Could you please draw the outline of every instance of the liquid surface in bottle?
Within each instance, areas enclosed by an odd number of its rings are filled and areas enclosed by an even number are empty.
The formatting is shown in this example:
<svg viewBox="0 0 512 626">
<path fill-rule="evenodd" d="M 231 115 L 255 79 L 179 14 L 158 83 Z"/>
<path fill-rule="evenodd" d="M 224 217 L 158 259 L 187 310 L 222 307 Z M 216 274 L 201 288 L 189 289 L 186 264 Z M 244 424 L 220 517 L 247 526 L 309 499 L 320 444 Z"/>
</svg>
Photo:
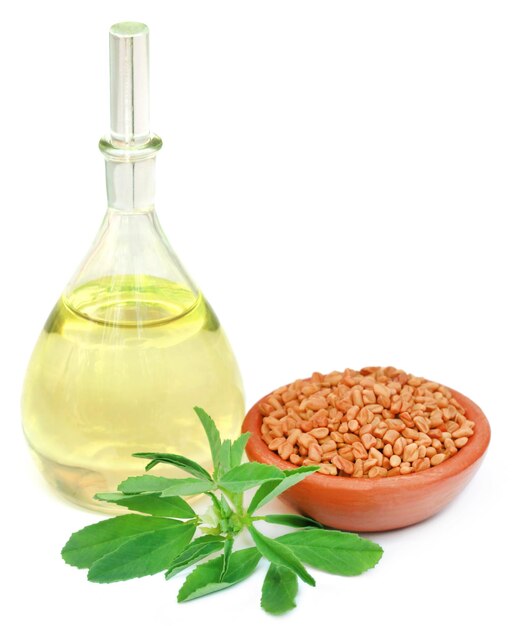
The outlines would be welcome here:
<svg viewBox="0 0 512 626">
<path fill-rule="evenodd" d="M 207 440 L 193 407 L 201 406 L 213 417 L 223 437 L 235 437 L 239 433 L 244 407 L 241 379 L 229 344 L 214 313 L 204 298 L 182 285 L 147 275 L 106 277 L 83 285 L 61 298 L 52 312 L 36 345 L 27 371 L 22 402 L 24 432 L 47 480 L 81 506 L 121 512 L 120 508 L 93 500 L 95 492 L 114 491 L 123 478 L 144 473 L 145 460 L 130 456 L 135 452 L 170 452 L 188 456 L 210 469 L 211 463 Z M 162 464 L 150 471 L 154 474 L 174 477 L 183 476 L 181 470 Z"/>
</svg>

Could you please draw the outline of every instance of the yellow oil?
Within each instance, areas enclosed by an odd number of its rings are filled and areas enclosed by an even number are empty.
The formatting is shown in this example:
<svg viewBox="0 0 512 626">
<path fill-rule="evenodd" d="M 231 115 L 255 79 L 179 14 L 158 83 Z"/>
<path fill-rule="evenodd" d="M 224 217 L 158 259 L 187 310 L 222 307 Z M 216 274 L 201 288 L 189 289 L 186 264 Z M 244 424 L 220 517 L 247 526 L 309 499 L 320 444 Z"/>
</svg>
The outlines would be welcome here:
<svg viewBox="0 0 512 626">
<path fill-rule="evenodd" d="M 52 312 L 36 345 L 27 371 L 22 402 L 24 432 L 46 478 L 66 497 L 83 506 L 104 510 L 114 508 L 91 499 L 96 492 L 114 490 L 125 477 L 144 473 L 144 461 L 130 456 L 134 451 L 164 451 L 189 456 L 208 468 L 211 464 L 206 437 L 192 408 L 197 404 L 212 415 L 224 438 L 238 435 L 244 411 L 244 400 L 239 372 L 228 341 L 214 313 L 203 296 L 180 284 L 147 275 L 106 277 L 83 285 L 60 299 Z M 182 476 L 181 471 L 166 465 L 160 465 L 151 472 L 167 476 Z"/>
</svg>

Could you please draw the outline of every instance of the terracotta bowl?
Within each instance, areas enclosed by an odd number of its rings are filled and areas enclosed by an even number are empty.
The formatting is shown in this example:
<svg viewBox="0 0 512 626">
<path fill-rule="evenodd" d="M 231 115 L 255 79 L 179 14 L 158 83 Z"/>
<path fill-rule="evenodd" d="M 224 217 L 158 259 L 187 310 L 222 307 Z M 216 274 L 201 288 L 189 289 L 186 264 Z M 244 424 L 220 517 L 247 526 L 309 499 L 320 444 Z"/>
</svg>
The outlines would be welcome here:
<svg viewBox="0 0 512 626">
<path fill-rule="evenodd" d="M 451 389 L 456 398 L 466 410 L 467 417 L 475 423 L 474 433 L 464 447 L 444 462 L 423 472 L 400 476 L 369 479 L 325 475 L 316 473 L 289 489 L 280 497 L 303 514 L 311 517 L 329 527 L 350 531 L 376 532 L 400 528 L 425 520 L 440 511 L 466 486 L 481 464 L 490 440 L 490 426 L 481 409 L 467 397 Z M 248 411 L 242 426 L 242 431 L 252 433 L 246 448 L 249 460 L 275 465 L 282 469 L 291 469 L 297 466 L 281 459 L 275 452 L 269 450 L 261 435 L 262 415 L 258 408 L 259 401 Z"/>
</svg>

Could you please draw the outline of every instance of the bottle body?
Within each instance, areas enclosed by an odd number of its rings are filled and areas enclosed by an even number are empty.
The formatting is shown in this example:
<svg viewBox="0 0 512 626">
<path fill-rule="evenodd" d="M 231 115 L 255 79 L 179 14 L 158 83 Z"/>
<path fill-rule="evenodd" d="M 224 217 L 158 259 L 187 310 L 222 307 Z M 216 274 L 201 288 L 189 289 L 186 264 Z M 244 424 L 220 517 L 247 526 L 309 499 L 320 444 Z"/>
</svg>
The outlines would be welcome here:
<svg viewBox="0 0 512 626">
<path fill-rule="evenodd" d="M 211 414 L 224 438 L 237 437 L 244 412 L 244 401 L 240 376 L 231 348 L 211 307 L 185 271 L 160 227 L 154 208 L 155 157 L 163 142 L 149 130 L 148 29 L 143 23 L 119 23 L 110 30 L 111 100 L 111 133 L 99 142 L 106 166 L 107 212 L 93 246 L 48 318 L 29 363 L 22 397 L 23 430 L 44 475 L 60 492 L 79 505 L 120 513 L 116 506 L 92 499 L 97 492 L 114 491 L 123 479 L 144 472 L 145 461 L 132 457 L 134 452 L 169 452 L 191 457 L 208 468 L 211 462 L 206 438 L 192 407 L 199 406 Z M 158 475 L 179 477 L 183 472 L 169 465 L 159 465 Z"/>
<path fill-rule="evenodd" d="M 36 345 L 27 372 L 22 402 L 24 432 L 45 476 L 58 490 L 78 504 L 97 509 L 110 508 L 92 498 L 99 491 L 113 491 L 125 477 L 143 472 L 144 462 L 131 456 L 133 452 L 162 451 L 189 456 L 208 467 L 210 463 L 206 438 L 193 411 L 194 406 L 201 406 L 212 415 L 224 437 L 236 437 L 244 410 L 242 383 L 233 353 L 214 313 L 202 294 L 185 285 L 155 276 L 138 274 L 106 276 L 86 283 L 64 295 L 55 306 Z M 180 476 L 181 471 L 161 464 L 158 469 L 159 475 Z"/>
</svg>

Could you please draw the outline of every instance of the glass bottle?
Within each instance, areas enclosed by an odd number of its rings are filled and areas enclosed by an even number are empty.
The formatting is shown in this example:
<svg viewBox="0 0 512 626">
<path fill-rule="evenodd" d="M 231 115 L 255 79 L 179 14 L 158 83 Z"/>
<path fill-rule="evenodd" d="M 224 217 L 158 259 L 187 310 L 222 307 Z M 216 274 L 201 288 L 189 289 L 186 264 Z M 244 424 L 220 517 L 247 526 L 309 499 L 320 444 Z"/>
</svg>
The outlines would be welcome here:
<svg viewBox="0 0 512 626">
<path fill-rule="evenodd" d="M 206 439 L 192 407 L 199 405 L 212 415 L 224 437 L 237 436 L 245 409 L 240 375 L 232 350 L 213 310 L 187 274 L 163 234 L 154 209 L 154 179 L 155 157 L 163 142 L 149 131 L 148 28 L 140 23 L 115 24 L 110 30 L 111 134 L 99 142 L 105 159 L 108 209 L 93 246 L 49 316 L 33 352 L 26 375 L 22 401 L 23 425 L 26 438 L 45 477 L 59 492 L 76 503 L 89 508 L 113 510 L 112 506 L 92 499 L 97 491 L 113 491 L 125 477 L 143 473 L 145 462 L 130 455 L 138 451 L 165 451 L 189 456 L 206 466 L 210 464 Z M 158 475 L 180 476 L 180 470 L 159 464 Z"/>
</svg>

